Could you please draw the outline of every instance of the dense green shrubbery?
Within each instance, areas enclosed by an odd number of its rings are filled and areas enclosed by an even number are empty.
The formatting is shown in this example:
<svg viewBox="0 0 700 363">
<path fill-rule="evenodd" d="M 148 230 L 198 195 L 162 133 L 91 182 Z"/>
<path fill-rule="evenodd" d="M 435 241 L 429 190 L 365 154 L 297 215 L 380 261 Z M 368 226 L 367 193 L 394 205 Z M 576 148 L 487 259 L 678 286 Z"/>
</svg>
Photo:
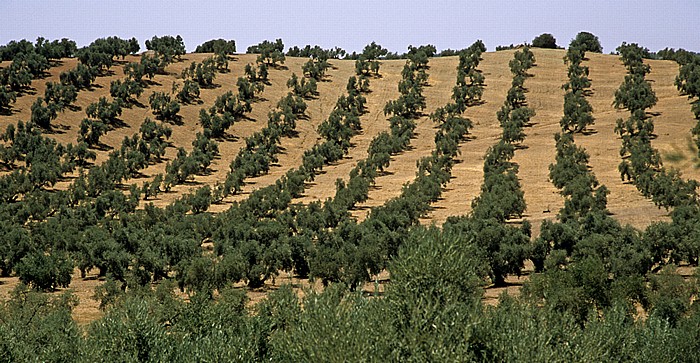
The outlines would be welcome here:
<svg viewBox="0 0 700 363">
<path fill-rule="evenodd" d="M 570 42 L 569 48 L 578 48 L 585 52 L 602 53 L 603 49 L 597 36 L 593 35 L 592 33 L 586 32 L 581 32 L 577 34 L 575 39 Z"/>
<path fill-rule="evenodd" d="M 179 34 L 175 37 L 167 35 L 161 37 L 155 36 L 151 39 L 145 41 L 146 49 L 154 51 L 164 64 L 170 64 L 176 60 L 180 60 L 181 58 L 186 52 L 185 44 L 181 36 Z"/>
<path fill-rule="evenodd" d="M 534 38 L 532 42 L 532 47 L 541 48 L 545 48 L 556 49 L 558 48 L 555 37 L 549 33 L 543 33 Z"/>
<path fill-rule="evenodd" d="M 195 53 L 213 53 L 218 54 L 233 55 L 236 51 L 236 45 L 235 40 L 216 39 L 212 39 L 201 44 L 195 49 Z"/>
</svg>

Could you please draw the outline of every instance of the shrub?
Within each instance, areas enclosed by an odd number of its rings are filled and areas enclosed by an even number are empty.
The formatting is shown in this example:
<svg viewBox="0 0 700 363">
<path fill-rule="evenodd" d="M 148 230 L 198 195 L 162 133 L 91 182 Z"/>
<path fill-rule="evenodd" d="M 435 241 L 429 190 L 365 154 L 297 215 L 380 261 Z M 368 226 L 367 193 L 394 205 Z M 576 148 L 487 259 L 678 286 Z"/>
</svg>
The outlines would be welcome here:
<svg viewBox="0 0 700 363">
<path fill-rule="evenodd" d="M 532 42 L 532 46 L 538 48 L 544 48 L 557 49 L 558 47 L 557 46 L 555 37 L 551 34 L 547 33 L 544 33 L 534 38 Z"/>
<path fill-rule="evenodd" d="M 195 49 L 195 53 L 210 53 L 230 55 L 234 54 L 236 51 L 236 45 L 235 40 L 214 39 L 205 42 L 200 45 Z"/>
<path fill-rule="evenodd" d="M 100 120 L 107 125 L 112 126 L 117 123 L 118 119 L 122 112 L 121 103 L 117 101 L 109 102 L 105 97 L 101 97 L 97 102 L 92 103 L 88 106 L 86 110 L 86 114 L 91 118 Z"/>
<path fill-rule="evenodd" d="M 111 81 L 110 86 L 110 95 L 116 100 L 123 104 L 128 105 L 136 102 L 137 98 L 143 93 L 143 88 L 140 83 L 131 79 L 125 79 L 124 81 L 118 80 Z"/>
<path fill-rule="evenodd" d="M 179 120 L 178 112 L 180 111 L 180 105 L 176 100 L 172 100 L 169 94 L 166 94 L 162 92 L 153 92 L 149 97 L 149 103 L 153 113 L 158 119 L 166 121 L 172 121 L 174 122 Z"/>
<path fill-rule="evenodd" d="M 162 63 L 168 64 L 172 63 L 176 59 L 180 59 L 186 52 L 184 41 L 180 35 L 174 37 L 168 35 L 160 37 L 155 36 L 150 40 L 145 40 L 146 49 L 155 51 L 161 58 Z"/>
<path fill-rule="evenodd" d="M 597 53 L 602 53 L 603 49 L 597 36 L 593 35 L 592 33 L 586 32 L 581 32 L 577 34 L 575 39 L 570 42 L 569 48 L 574 47 L 582 49 L 583 51 L 587 51 Z"/>
<path fill-rule="evenodd" d="M 68 257 L 64 254 L 55 252 L 51 254 L 47 254 L 38 250 L 22 258 L 17 267 L 17 273 L 21 281 L 39 290 L 48 291 L 61 287 L 67 287 L 70 283 L 73 270 L 73 266 Z"/>
</svg>

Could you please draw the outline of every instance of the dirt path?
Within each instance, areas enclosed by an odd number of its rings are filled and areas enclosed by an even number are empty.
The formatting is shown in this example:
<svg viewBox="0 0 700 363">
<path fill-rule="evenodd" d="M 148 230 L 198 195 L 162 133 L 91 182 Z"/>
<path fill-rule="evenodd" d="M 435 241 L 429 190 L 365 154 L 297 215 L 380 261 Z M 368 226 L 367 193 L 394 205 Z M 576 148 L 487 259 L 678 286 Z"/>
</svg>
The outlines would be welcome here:
<svg viewBox="0 0 700 363">
<path fill-rule="evenodd" d="M 471 210 L 471 202 L 480 192 L 480 188 L 483 181 L 483 162 L 487 149 L 497 141 L 501 133 L 501 129 L 495 114 L 502 105 L 506 92 L 510 85 L 508 62 L 512 57 L 512 52 L 500 52 L 498 53 L 483 53 L 479 68 L 485 77 L 485 86 L 482 98 L 483 103 L 467 109 L 464 115 L 472 121 L 474 127 L 470 132 L 470 140 L 461 143 L 455 165 L 452 170 L 452 179 L 445 189 L 440 200 L 432 205 L 432 209 L 421 222 L 425 224 L 433 223 L 440 226 L 449 216 L 468 214 Z M 457 66 L 456 58 L 452 68 Z M 455 85 L 454 79 L 451 87 Z"/>
<path fill-rule="evenodd" d="M 354 70 L 347 67 L 338 68 L 328 70 L 324 82 L 318 82 L 319 97 L 306 101 L 307 106 L 306 117 L 297 121 L 296 130 L 298 134 L 294 137 L 282 137 L 281 142 L 282 152 L 277 155 L 279 161 L 272 165 L 268 173 L 254 178 L 248 178 L 242 192 L 226 200 L 227 202 L 244 200 L 255 190 L 272 184 L 281 177 L 289 170 L 301 166 L 303 153 L 314 145 L 322 141 L 316 130 L 319 125 L 326 119 L 332 110 L 339 96 L 345 93 L 345 87 L 348 78 L 352 75 Z M 303 62 L 291 70 L 299 76 L 303 75 L 302 68 Z M 213 206 L 213 211 L 224 210 L 228 208 L 229 203 Z M 264 123 L 267 124 L 267 115 Z"/>
<path fill-rule="evenodd" d="M 546 219 L 554 219 L 559 210 L 563 206 L 564 200 L 549 179 L 549 166 L 555 162 L 556 148 L 554 135 L 561 130 L 559 122 L 563 115 L 563 101 L 565 92 L 561 87 L 567 80 L 567 74 L 566 67 L 562 59 L 565 54 L 564 50 L 533 49 L 536 61 L 536 65 L 527 72 L 533 76 L 527 78 L 524 85 L 528 90 L 526 97 L 528 106 L 537 113 L 531 120 L 532 126 L 525 128 L 526 137 L 522 144 L 522 148 L 516 149 L 513 161 L 519 164 L 519 176 L 527 207 L 523 217 L 531 222 L 533 227 L 533 235 L 538 235 L 541 222 Z"/>
<path fill-rule="evenodd" d="M 674 83 L 680 69 L 675 62 L 667 61 L 647 61 L 651 66 L 651 73 L 645 78 L 650 81 L 658 99 L 656 106 L 649 110 L 654 116 L 655 133 L 658 137 L 652 141 L 652 145 L 660 151 L 664 165 L 668 168 L 674 168 L 680 170 L 685 178 L 699 180 L 700 174 L 698 155 L 697 150 L 692 139 L 691 131 L 697 123 L 691 110 L 690 100 L 685 96 L 681 96 Z"/>
<path fill-rule="evenodd" d="M 595 123 L 590 129 L 593 133 L 585 136 L 577 135 L 576 140 L 577 145 L 584 147 L 590 155 L 589 163 L 599 182 L 607 187 L 610 192 L 608 196 L 608 208 L 615 218 L 623 224 L 630 224 L 638 228 L 644 228 L 653 221 L 666 219 L 666 212 L 655 207 L 652 202 L 642 196 L 633 184 L 622 182 L 617 168 L 621 160 L 619 153 L 621 141 L 614 131 L 616 120 L 620 118 L 628 118 L 629 112 L 625 110 L 616 110 L 612 105 L 615 92 L 623 81 L 626 71 L 618 57 L 606 55 L 586 53 L 589 60 L 583 63 L 590 68 L 591 88 L 593 94 L 587 97 L 593 108 Z"/>
<path fill-rule="evenodd" d="M 417 168 L 416 164 L 422 157 L 429 156 L 434 148 L 434 137 L 436 124 L 427 116 L 435 110 L 450 101 L 452 88 L 455 82 L 456 72 L 454 68 L 456 64 L 454 58 L 432 58 L 429 63 L 428 76 L 428 86 L 424 87 L 423 94 L 426 99 L 426 107 L 423 113 L 425 115 L 416 120 L 416 127 L 410 149 L 392 157 L 391 163 L 384 173 L 376 178 L 374 187 L 370 189 L 368 200 L 360 205 L 351 213 L 360 220 L 364 220 L 371 208 L 382 205 L 389 199 L 399 196 L 404 185 L 414 180 Z"/>
<path fill-rule="evenodd" d="M 366 158 L 370 142 L 378 134 L 389 129 L 389 123 L 386 119 L 383 110 L 387 101 L 395 98 L 399 95 L 397 87 L 403 62 L 399 61 L 383 61 L 380 67 L 380 78 L 371 78 L 370 83 L 370 93 L 365 95 L 366 99 L 366 113 L 360 117 L 362 128 L 359 134 L 354 136 L 351 140 L 351 147 L 345 157 L 332 165 L 325 166 L 321 174 L 317 175 L 314 181 L 308 184 L 303 197 L 298 199 L 299 202 L 308 203 L 319 200 L 323 201 L 334 196 L 336 179 L 340 178 L 347 181 L 351 170 L 356 166 L 357 162 Z"/>
</svg>

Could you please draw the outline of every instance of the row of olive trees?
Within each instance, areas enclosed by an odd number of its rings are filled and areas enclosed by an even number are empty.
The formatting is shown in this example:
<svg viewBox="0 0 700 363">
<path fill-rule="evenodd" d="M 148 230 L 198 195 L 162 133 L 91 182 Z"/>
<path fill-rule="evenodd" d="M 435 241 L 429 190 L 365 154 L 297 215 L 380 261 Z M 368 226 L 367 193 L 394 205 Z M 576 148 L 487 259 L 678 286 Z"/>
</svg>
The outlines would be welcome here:
<svg viewBox="0 0 700 363">
<path fill-rule="evenodd" d="M 193 261 L 179 280 L 179 285 L 199 292 L 223 287 L 232 282 L 243 280 L 251 287 L 259 286 L 268 278 L 274 276 L 281 270 L 294 270 L 306 277 L 308 273 L 308 248 L 309 236 L 303 233 L 302 221 L 295 228 L 288 224 L 303 216 L 310 217 L 317 212 L 316 207 L 306 208 L 301 206 L 289 208 L 292 198 L 299 197 L 307 185 L 324 166 L 340 159 L 346 151 L 342 145 L 348 145 L 353 132 L 350 119 L 357 119 L 364 111 L 364 98 L 349 86 L 355 84 L 352 76 L 348 86 L 348 95 L 341 96 L 330 116 L 319 128 L 319 133 L 324 137 L 325 141 L 304 152 L 300 168 L 290 170 L 272 185 L 255 190 L 248 198 L 217 217 L 213 237 L 217 258 L 203 257 Z M 272 113 L 267 127 L 246 140 L 246 148 L 242 149 L 234 161 L 227 180 L 242 185 L 244 178 L 259 172 L 257 168 L 268 165 L 269 158 L 274 156 L 278 141 L 273 144 L 270 137 L 277 135 L 276 139 L 293 131 L 294 125 L 287 122 L 303 109 L 303 98 L 290 92 L 278 105 L 278 111 Z M 226 192 L 227 185 L 218 185 L 212 193 L 214 199 Z M 328 124 L 333 124 L 333 134 L 324 134 L 324 130 Z"/>
<path fill-rule="evenodd" d="M 673 221 L 654 224 L 642 233 L 621 225 L 611 217 L 606 209 L 608 189 L 599 183 L 588 164 L 589 156 L 584 149 L 574 144 L 574 133 L 563 121 L 562 133 L 555 136 L 557 150 L 555 163 L 550 166 L 550 179 L 565 198 L 564 207 L 559 211 L 556 222 L 543 221 L 539 238 L 535 241 L 531 257 L 537 274 L 533 275 L 523 290 L 523 296 L 526 300 L 554 310 L 571 314 L 580 324 L 591 320 L 591 314 L 619 306 L 631 309 L 634 303 L 642 307 L 650 317 L 674 326 L 689 313 L 693 299 L 688 296 L 698 289 L 677 274 L 672 264 L 684 262 L 697 263 L 697 254 L 692 252 L 695 247 L 680 237 L 697 219 L 697 206 L 677 206 L 673 212 Z M 580 84 L 581 72 L 572 72 L 573 60 L 585 56 L 579 48 L 572 45 L 566 59 L 570 64 L 569 81 L 564 87 L 570 89 L 572 84 Z M 591 111 L 587 104 L 568 105 L 565 98 L 564 115 L 589 115 Z M 625 61 L 635 69 L 640 69 L 640 63 Z M 629 56 L 635 49 L 628 49 L 621 52 Z"/>
<path fill-rule="evenodd" d="M 0 111 L 9 111 L 10 104 L 16 101 L 17 94 L 25 93 L 29 88 L 32 79 L 46 76 L 46 71 L 61 58 L 71 57 L 78 51 L 75 42 L 65 38 L 61 40 L 48 41 L 42 37 L 38 37 L 35 45 L 26 40 L 12 41 L 5 45 L 0 47 L 0 61 L 12 61 L 10 65 L 0 70 Z"/>
<path fill-rule="evenodd" d="M 700 155 L 700 57 L 696 55 L 687 55 L 683 61 L 679 61 L 679 73 L 675 80 L 675 84 L 681 93 L 688 96 L 689 99 L 692 99 L 691 109 L 698 122 L 691 132 L 694 138 L 696 146 L 698 147 L 698 155 Z"/>
<path fill-rule="evenodd" d="M 63 205 L 71 210 L 75 208 L 94 214 L 93 221 L 98 221 L 106 216 L 132 212 L 138 203 L 140 190 L 132 185 L 128 196 L 116 189 L 125 181 L 135 176 L 150 163 L 158 162 L 164 153 L 171 130 L 146 119 L 138 134 L 124 139 L 120 148 L 113 151 L 102 165 L 91 167 L 87 173 L 80 169 L 80 174 L 67 190 L 49 194 L 40 187 L 52 184 L 66 173 L 73 171 L 76 166 L 85 167 L 88 161 L 95 159 L 95 153 L 87 147 L 99 144 L 99 138 L 110 127 L 119 126 L 122 103 L 119 99 L 110 102 L 104 97 L 86 108 L 87 117 L 81 124 L 77 146 L 69 145 L 65 148 L 18 151 L 9 152 L 16 158 L 27 152 L 41 159 L 13 172 L 13 176 L 4 179 L 8 186 L 15 185 L 21 186 L 21 181 L 34 174 L 41 175 L 42 180 L 32 181 L 39 188 L 7 188 L 7 194 L 23 195 L 21 207 L 35 211 L 23 217 L 41 221 L 57 212 L 57 206 Z M 93 247 L 87 240 L 81 246 L 83 254 L 78 254 L 68 246 L 57 248 L 36 242 L 15 246 L 3 246 L 4 264 L 15 261 L 7 266 L 4 273 L 16 272 L 22 281 L 42 289 L 51 289 L 69 284 L 73 265 L 78 264 L 83 272 L 93 266 L 99 265 L 101 273 L 123 280 L 126 272 L 123 265 L 114 265 L 115 260 L 109 260 L 109 255 L 95 256 L 91 251 Z M 94 67 L 80 63 L 75 70 L 61 73 L 61 84 L 47 83 L 46 99 L 49 105 L 35 104 L 33 115 L 35 121 L 50 108 L 66 107 L 76 98 L 73 91 L 69 101 L 65 89 L 74 90 L 73 82 L 77 81 L 81 87 L 88 87 L 97 74 Z M 26 127 L 22 124 L 7 130 L 6 136 L 13 150 L 22 150 L 30 146 L 24 141 L 28 130 L 36 130 L 30 122 Z M 113 38 L 111 42 L 103 41 L 95 42 L 103 52 L 125 53 L 117 50 L 118 40 Z M 41 157 L 41 150 L 54 154 L 51 158 Z M 46 143 L 31 142 L 33 148 Z M 41 140 L 40 132 L 31 131 L 35 136 Z M 58 158 L 63 158 L 62 163 L 52 162 Z M 127 77 L 134 76 L 127 70 Z M 91 52 L 97 52 L 94 45 Z M 98 245 L 105 241 L 96 241 Z"/>
<path fill-rule="evenodd" d="M 654 135 L 654 126 L 652 117 L 647 113 L 647 109 L 655 105 L 657 98 L 649 82 L 644 78 L 650 71 L 651 67 L 643 62 L 644 50 L 636 44 L 629 44 L 623 43 L 618 49 L 623 63 L 628 70 L 625 80 L 615 94 L 614 107 L 628 109 L 631 115 L 627 120 L 619 119 L 616 124 L 615 131 L 620 135 L 622 142 L 620 153 L 623 159 L 619 166 L 622 179 L 632 181 L 641 193 L 652 200 L 658 206 L 668 209 L 683 205 L 696 203 L 697 197 L 697 182 L 683 180 L 678 171 L 664 168 L 658 151 L 652 147 L 651 142 Z"/>
<path fill-rule="evenodd" d="M 512 87 L 508 92 L 504 104 L 497 113 L 503 132 L 500 140 L 487 151 L 484 162 L 484 182 L 481 188 L 481 193 L 472 202 L 472 211 L 470 216 L 449 217 L 444 226 L 445 230 L 464 234 L 468 243 L 476 246 L 488 259 L 488 275 L 494 285 L 499 286 L 505 285 L 505 277 L 509 274 L 520 274 L 529 251 L 530 222 L 524 221 L 520 228 L 506 224 L 507 220 L 521 217 L 526 207 L 524 195 L 517 177 L 518 165 L 510 160 L 514 155 L 516 144 L 523 141 L 525 136 L 523 129 L 536 112 L 526 106 L 524 80 L 528 77 L 527 70 L 535 64 L 535 57 L 527 47 L 515 53 L 510 65 L 513 76 Z"/>
</svg>

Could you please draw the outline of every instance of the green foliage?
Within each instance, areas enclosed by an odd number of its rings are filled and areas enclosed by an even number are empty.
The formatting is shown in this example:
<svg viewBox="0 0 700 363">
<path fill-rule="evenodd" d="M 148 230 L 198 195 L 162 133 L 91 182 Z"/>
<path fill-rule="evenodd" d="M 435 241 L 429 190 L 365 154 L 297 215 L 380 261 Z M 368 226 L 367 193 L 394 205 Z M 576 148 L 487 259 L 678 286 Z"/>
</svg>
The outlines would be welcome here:
<svg viewBox="0 0 700 363">
<path fill-rule="evenodd" d="M 51 41 L 47 40 L 42 37 L 38 37 L 36 41 L 35 51 L 50 60 L 55 60 L 63 58 L 71 58 L 77 51 L 76 42 L 63 37 L 61 40 L 55 40 Z"/>
<path fill-rule="evenodd" d="M 476 251 L 480 251 L 489 267 L 489 276 L 494 286 L 504 286 L 506 274 L 520 274 L 524 267 L 524 262 L 528 255 L 530 236 L 530 223 L 524 223 L 522 227 L 518 228 L 504 224 L 497 219 L 480 217 L 475 214 L 474 218 L 450 217 L 443 228 L 458 235 L 462 235 L 466 244 L 473 244 Z"/>
<path fill-rule="evenodd" d="M 8 43 L 8 44 L 0 46 L 0 59 L 3 61 L 12 61 L 16 55 L 30 53 L 35 52 L 35 48 L 33 44 L 29 41 L 25 39 L 19 41 L 13 40 Z"/>
<path fill-rule="evenodd" d="M 92 42 L 89 46 L 80 49 L 75 53 L 81 63 L 100 72 L 107 70 L 113 65 L 113 61 L 115 57 L 121 57 L 123 60 L 127 54 L 134 54 L 139 51 L 139 46 L 138 41 L 134 38 L 128 40 L 115 37 L 108 37 L 106 38 L 99 38 Z"/>
<path fill-rule="evenodd" d="M 200 63 L 192 62 L 188 68 L 183 69 L 181 76 L 184 79 L 190 79 L 196 82 L 200 88 L 211 88 L 215 85 L 213 82 L 216 76 L 215 69 L 215 64 L 213 58 L 209 58 Z"/>
<path fill-rule="evenodd" d="M 42 128 L 46 130 L 51 130 L 51 122 L 57 118 L 57 111 L 53 105 L 54 104 L 45 103 L 43 98 L 39 97 L 32 105 L 31 110 L 31 122 Z"/>
<path fill-rule="evenodd" d="M 160 162 L 165 153 L 165 148 L 170 145 L 166 140 L 170 138 L 172 134 L 172 130 L 168 127 L 162 124 L 159 124 L 147 118 L 146 118 L 139 128 L 140 135 L 140 139 L 144 141 L 148 147 L 148 152 L 145 152 L 146 155 L 154 157 L 157 162 Z"/>
<path fill-rule="evenodd" d="M 194 81 L 189 79 L 185 79 L 182 85 L 182 88 L 178 90 L 179 85 L 173 84 L 173 93 L 177 91 L 176 97 L 181 103 L 190 104 L 192 103 L 200 97 L 200 89 L 198 83 Z"/>
<path fill-rule="evenodd" d="M 62 111 L 76 101 L 77 97 L 77 91 L 74 86 L 70 85 L 65 85 L 61 83 L 47 82 L 46 87 L 44 99 L 46 100 L 47 104 L 52 104 L 58 111 Z"/>
<path fill-rule="evenodd" d="M 155 36 L 149 40 L 145 40 L 146 49 L 155 51 L 157 55 L 161 58 L 161 63 L 169 64 L 174 62 L 175 59 L 179 60 L 186 52 L 185 44 L 181 36 L 177 35 L 176 37 L 166 35 L 161 37 Z"/>
<path fill-rule="evenodd" d="M 639 110 L 644 110 L 652 107 L 657 103 L 657 98 L 649 82 L 645 80 L 643 75 L 630 74 L 625 76 L 625 80 L 615 92 L 615 98 L 613 105 L 617 108 L 625 108 L 632 112 Z"/>
<path fill-rule="evenodd" d="M 186 195 L 185 198 L 190 206 L 192 212 L 196 214 L 204 212 L 208 209 L 211 203 L 212 199 L 211 190 L 209 186 L 205 186 L 196 190 L 193 194 Z"/>
<path fill-rule="evenodd" d="M 201 44 L 195 49 L 195 53 L 213 53 L 218 54 L 233 55 L 236 51 L 236 45 L 235 40 L 216 39 L 212 39 Z"/>
<path fill-rule="evenodd" d="M 9 87 L 12 92 L 21 92 L 26 90 L 31 83 L 32 75 L 28 66 L 26 63 L 20 61 L 16 62 L 14 61 L 7 67 L 0 69 L 0 84 Z"/>
<path fill-rule="evenodd" d="M 49 254 L 40 251 L 36 251 L 22 258 L 16 268 L 17 274 L 22 282 L 39 290 L 48 291 L 61 287 L 68 287 L 71 281 L 71 275 L 73 271 L 73 265 L 69 258 L 63 253 L 56 252 Z"/>
<path fill-rule="evenodd" d="M 131 62 L 124 65 L 123 70 L 128 80 L 135 82 L 143 86 L 146 84 L 144 77 L 147 77 L 152 80 L 155 77 L 156 73 L 164 73 L 164 68 L 168 65 L 164 63 L 155 56 L 145 54 L 141 56 L 140 62 Z"/>
<path fill-rule="evenodd" d="M 321 81 L 325 76 L 325 72 L 330 66 L 330 65 L 325 58 L 313 58 L 308 61 L 302 66 L 302 70 L 305 77 L 311 78 L 317 81 Z"/>
<path fill-rule="evenodd" d="M 356 66 L 356 74 L 361 77 L 367 77 L 371 75 L 378 76 L 379 74 L 379 69 L 380 65 L 379 58 L 386 56 L 388 54 L 388 50 L 373 42 L 367 45 L 359 56 L 356 55 L 350 58 L 356 59 L 355 68 Z"/>
<path fill-rule="evenodd" d="M 12 91 L 4 85 L 0 85 L 0 113 L 8 112 L 10 108 L 10 104 L 16 102 L 16 92 Z"/>
<path fill-rule="evenodd" d="M 248 79 L 243 77 L 239 77 L 237 81 L 238 93 L 238 98 L 247 103 L 252 103 L 255 99 L 257 94 L 261 93 L 265 86 L 261 83 L 251 83 Z"/>
<path fill-rule="evenodd" d="M 129 105 L 135 103 L 140 96 L 143 92 L 143 88 L 140 83 L 130 79 L 126 79 L 122 82 L 121 80 L 115 80 L 111 81 L 110 86 L 110 94 L 113 98 L 119 102 L 125 105 Z"/>
<path fill-rule="evenodd" d="M 104 97 L 100 97 L 99 101 L 90 104 L 86 109 L 86 113 L 88 117 L 102 121 L 105 124 L 111 126 L 115 126 L 119 121 L 118 117 L 121 115 L 122 111 L 121 105 L 119 101 L 110 102 Z"/>
<path fill-rule="evenodd" d="M 75 68 L 67 71 L 61 72 L 60 77 L 60 82 L 65 85 L 72 85 L 78 90 L 90 88 L 92 84 L 96 78 L 97 74 L 97 70 L 93 68 L 82 63 L 79 63 Z"/>
<path fill-rule="evenodd" d="M 205 134 L 197 132 L 195 139 L 192 143 L 193 147 L 192 151 L 188 154 L 184 148 L 179 148 L 176 158 L 166 164 L 166 174 L 164 178 L 164 188 L 167 191 L 174 185 L 183 183 L 196 174 L 206 172 L 213 158 L 218 155 L 218 144 L 214 141 L 209 139 L 208 131 L 205 130 Z"/>
<path fill-rule="evenodd" d="M 569 45 L 570 48 L 579 48 L 585 52 L 602 53 L 603 49 L 597 36 L 594 35 L 588 32 L 579 32 Z"/>
<path fill-rule="evenodd" d="M 291 77 L 287 82 L 287 87 L 291 89 L 291 92 L 295 95 L 303 98 L 308 99 L 312 98 L 318 94 L 317 88 L 317 84 L 316 80 L 312 78 L 310 79 L 303 77 L 300 79 L 293 73 Z"/>
<path fill-rule="evenodd" d="M 564 99 L 564 115 L 560 121 L 560 124 L 563 130 L 567 132 L 581 132 L 588 126 L 594 124 L 594 119 L 592 115 L 592 108 L 590 104 L 583 95 L 582 92 L 566 92 Z"/>
<path fill-rule="evenodd" d="M 304 48 L 300 48 L 297 46 L 290 47 L 285 56 L 294 57 L 312 58 L 325 59 L 339 59 L 347 55 L 346 51 L 338 47 L 330 49 L 324 49 L 317 45 L 311 47 L 310 45 L 306 45 Z"/>
<path fill-rule="evenodd" d="M 544 33 L 535 37 L 532 42 L 532 46 L 538 48 L 545 48 L 556 49 L 558 48 L 555 37 L 549 33 Z"/>
<path fill-rule="evenodd" d="M 277 39 L 273 42 L 266 40 L 256 45 L 248 47 L 246 53 L 253 54 L 258 54 L 257 63 L 262 63 L 270 66 L 274 66 L 278 63 L 283 64 L 285 60 L 284 45 L 281 39 Z"/>
<path fill-rule="evenodd" d="M 12 63 L 19 63 L 25 66 L 31 74 L 33 78 L 37 78 L 43 76 L 50 67 L 50 63 L 46 57 L 40 54 L 36 53 L 22 53 L 15 56 Z"/>
<path fill-rule="evenodd" d="M 676 272 L 674 264 L 664 267 L 660 274 L 652 276 L 650 280 L 651 284 L 648 297 L 651 308 L 651 316 L 667 321 L 672 326 L 676 326 L 690 310 L 693 299 L 693 295 L 698 293 L 699 284 L 698 286 L 697 275 L 692 277 L 690 281 L 686 281 L 683 277 Z"/>
<path fill-rule="evenodd" d="M 408 240 L 400 249 L 397 258 L 388 265 L 391 276 L 391 299 L 394 304 L 413 306 L 417 309 L 427 303 L 426 308 L 433 309 L 456 303 L 478 303 L 482 295 L 481 288 L 484 284 L 484 277 L 488 276 L 487 262 L 484 254 L 477 244 L 468 241 L 463 234 L 453 233 L 452 226 L 448 225 L 444 232 L 434 228 L 426 229 L 418 228 L 411 233 Z M 410 311 L 401 311 L 409 319 L 415 319 Z"/>
<path fill-rule="evenodd" d="M 179 121 L 180 117 L 178 113 L 180 110 L 180 105 L 177 100 L 171 99 L 170 95 L 162 92 L 153 92 L 149 97 L 149 103 L 153 113 L 157 119 L 165 121 L 175 122 Z"/>
<path fill-rule="evenodd" d="M 108 126 L 100 121 L 86 118 L 81 121 L 78 139 L 80 142 L 84 142 L 91 146 L 99 145 L 99 138 L 107 132 Z"/>
<path fill-rule="evenodd" d="M 514 53 L 514 58 L 509 62 L 509 66 L 514 76 L 518 76 L 527 77 L 526 71 L 530 68 L 535 64 L 535 59 L 534 54 L 530 50 L 527 46 L 519 50 Z"/>
<path fill-rule="evenodd" d="M 224 137 L 227 129 L 231 127 L 234 123 L 246 113 L 253 110 L 249 103 L 243 102 L 230 91 L 217 97 L 214 106 L 211 107 L 208 112 L 204 109 L 200 109 L 199 121 L 203 128 L 209 132 L 211 137 L 218 138 Z"/>
<path fill-rule="evenodd" d="M 69 293 L 53 296 L 29 290 L 26 285 L 20 284 L 11 294 L 9 299 L 0 305 L 0 333 L 4 337 L 0 347 L 0 358 L 5 361 L 47 361 L 62 362 L 79 359 L 82 340 L 82 334 L 77 324 L 71 317 L 71 312 L 78 302 L 76 297 Z"/>
</svg>

